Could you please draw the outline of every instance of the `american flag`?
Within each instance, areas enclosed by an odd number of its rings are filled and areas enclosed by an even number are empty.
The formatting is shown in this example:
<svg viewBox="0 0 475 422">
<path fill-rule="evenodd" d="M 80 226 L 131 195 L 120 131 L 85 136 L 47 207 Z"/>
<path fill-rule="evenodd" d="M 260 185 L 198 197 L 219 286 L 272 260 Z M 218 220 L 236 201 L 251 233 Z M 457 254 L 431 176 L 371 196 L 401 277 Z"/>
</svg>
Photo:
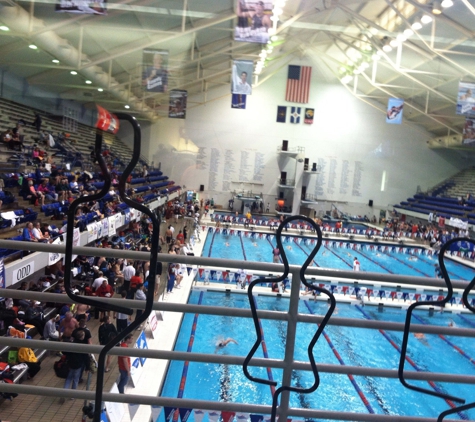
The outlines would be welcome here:
<svg viewBox="0 0 475 422">
<path fill-rule="evenodd" d="M 309 92 L 310 88 L 311 72 L 312 68 L 308 66 L 303 66 L 289 65 L 288 70 L 288 74 L 286 91 L 285 100 L 290 102 L 301 103 L 309 103 Z"/>
</svg>

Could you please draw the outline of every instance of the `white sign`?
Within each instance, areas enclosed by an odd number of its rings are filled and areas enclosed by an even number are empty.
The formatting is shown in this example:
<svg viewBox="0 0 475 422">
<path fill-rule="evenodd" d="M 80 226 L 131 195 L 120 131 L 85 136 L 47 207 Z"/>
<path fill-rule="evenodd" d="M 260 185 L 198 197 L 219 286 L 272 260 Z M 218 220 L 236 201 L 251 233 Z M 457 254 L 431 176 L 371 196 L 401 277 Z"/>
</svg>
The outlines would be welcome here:
<svg viewBox="0 0 475 422">
<path fill-rule="evenodd" d="M 50 266 L 54 264 L 62 259 L 63 255 L 59 253 L 49 253 L 48 265 Z M 59 237 L 53 241 L 53 244 L 61 244 L 61 241 Z"/>
<path fill-rule="evenodd" d="M 111 216 L 109 217 L 108 218 L 108 233 L 105 233 L 105 235 L 107 234 L 110 236 L 112 236 L 116 234 L 116 228 L 115 224 L 116 220 L 115 216 Z"/>
<path fill-rule="evenodd" d="M 134 387 L 138 386 L 139 380 L 143 370 L 143 368 L 138 357 L 133 357 L 135 358 L 131 358 L 131 360 L 130 377 L 129 382 L 131 382 L 133 386 Z"/>
<path fill-rule="evenodd" d="M 72 242 L 73 248 L 77 246 L 80 246 L 80 229 L 78 228 L 74 228 L 73 235 L 73 240 Z M 77 255 L 72 255 L 72 261 L 74 261 L 76 259 Z"/>
<path fill-rule="evenodd" d="M 35 272 L 34 267 L 34 260 L 32 260 L 32 261 L 15 270 L 13 270 L 12 279 L 12 284 L 15 284 L 20 281 L 31 275 Z"/>
<path fill-rule="evenodd" d="M 156 313 L 156 311 L 152 311 L 150 315 L 149 314 L 148 322 L 152 335 L 153 338 L 155 339 L 158 334 L 158 321 Z"/>
</svg>

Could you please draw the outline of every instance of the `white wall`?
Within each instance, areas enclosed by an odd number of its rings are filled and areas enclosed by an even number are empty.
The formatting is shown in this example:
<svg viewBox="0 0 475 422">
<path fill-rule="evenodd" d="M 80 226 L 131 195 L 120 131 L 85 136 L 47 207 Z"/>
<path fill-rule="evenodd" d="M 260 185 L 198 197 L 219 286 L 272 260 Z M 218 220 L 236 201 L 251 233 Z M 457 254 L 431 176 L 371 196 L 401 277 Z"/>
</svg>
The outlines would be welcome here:
<svg viewBox="0 0 475 422">
<path fill-rule="evenodd" d="M 200 184 L 205 186 L 205 196 L 214 198 L 217 203 L 226 205 L 232 189 L 249 189 L 258 194 L 262 192 L 266 202 L 277 196 L 277 180 L 280 175 L 279 163 L 286 161 L 278 158 L 277 149 L 284 139 L 289 140 L 289 148 L 300 146 L 305 148 L 304 156 L 310 158 L 310 165 L 316 161 L 323 170 L 319 176 L 305 176 L 304 183 L 308 185 L 307 192 L 314 193 L 322 200 L 356 203 L 363 212 L 370 198 L 376 206 L 382 207 L 404 200 L 415 193 L 418 185 L 425 189 L 452 175 L 468 164 L 455 160 L 451 151 L 445 154 L 431 150 L 425 145 L 432 136 L 421 128 L 407 125 L 390 125 L 385 123 L 385 114 L 357 99 L 341 85 L 324 84 L 315 67 L 308 107 L 315 109 L 314 125 L 276 123 L 277 105 L 288 105 L 287 121 L 290 121 L 290 104 L 284 101 L 287 68 L 253 89 L 253 95 L 247 97 L 247 110 L 232 109 L 228 86 L 209 93 L 206 104 L 202 95 L 189 99 L 187 120 L 164 119 L 146 128 L 143 145 L 151 161 L 161 162 L 162 169 L 172 180 L 188 189 L 199 189 Z M 380 189 L 384 172 L 386 180 L 384 190 Z M 248 181 L 259 183 L 254 185 L 243 183 Z M 209 102 L 211 96 L 219 99 Z"/>
</svg>

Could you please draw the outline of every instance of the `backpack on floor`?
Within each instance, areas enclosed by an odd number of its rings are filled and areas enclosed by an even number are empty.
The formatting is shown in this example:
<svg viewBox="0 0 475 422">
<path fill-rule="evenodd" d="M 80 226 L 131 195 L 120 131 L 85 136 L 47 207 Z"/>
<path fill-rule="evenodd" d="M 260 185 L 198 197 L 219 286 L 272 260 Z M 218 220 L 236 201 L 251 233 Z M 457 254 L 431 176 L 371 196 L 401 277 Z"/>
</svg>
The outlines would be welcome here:
<svg viewBox="0 0 475 422">
<path fill-rule="evenodd" d="M 57 377 L 65 379 L 67 378 L 69 372 L 69 368 L 66 356 L 64 354 L 59 360 L 54 363 L 54 370 Z"/>
</svg>

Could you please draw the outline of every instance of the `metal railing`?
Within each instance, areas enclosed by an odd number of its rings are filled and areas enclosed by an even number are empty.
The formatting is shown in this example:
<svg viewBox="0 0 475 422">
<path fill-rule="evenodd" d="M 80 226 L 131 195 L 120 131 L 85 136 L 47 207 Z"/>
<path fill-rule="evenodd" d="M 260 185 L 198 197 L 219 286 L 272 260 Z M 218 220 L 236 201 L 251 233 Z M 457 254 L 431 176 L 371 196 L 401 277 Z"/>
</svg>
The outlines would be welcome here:
<svg viewBox="0 0 475 422">
<path fill-rule="evenodd" d="M 263 414 L 271 414 L 271 406 L 200 400 L 178 399 L 130 394 L 124 395 L 104 393 L 104 401 L 182 407 L 196 409 L 236 411 Z M 279 418 L 296 417 L 343 420 L 390 422 L 396 421 L 429 422 L 437 419 L 424 417 L 380 415 L 296 408 L 290 408 L 289 394 L 283 392 L 278 410 Z M 446 286 L 442 279 L 360 272 L 327 270 L 311 266 L 305 276 L 335 277 L 369 281 L 393 283 L 399 285 L 426 285 L 443 290 Z M 109 353 L 113 355 L 125 355 L 158 359 L 243 365 L 244 357 L 237 356 L 179 352 L 158 350 L 126 349 L 115 347 Z M 170 312 L 181 312 L 250 318 L 252 312 L 247 309 L 155 302 L 152 309 Z M 288 325 L 288 339 L 294 334 L 298 323 L 320 324 L 324 316 L 298 313 L 298 301 L 291 300 L 288 312 L 257 310 L 258 318 L 286 321 Z M 94 391 L 82 391 L 36 386 L 0 384 L 0 391 L 48 396 L 94 400 Z M 60 343 L 0 337 L 0 346 L 25 346 L 57 351 L 73 351 L 99 353 L 103 346 Z M 311 371 L 309 362 L 294 361 L 293 342 L 285 345 L 285 359 L 273 359 L 251 358 L 250 366 L 281 368 L 285 374 L 293 370 Z M 243 262 L 225 259 L 157 254 L 161 262 L 183 263 L 187 265 L 213 266 L 231 269 L 243 269 Z M 398 378 L 397 370 L 364 367 L 318 364 L 318 371 L 337 374 L 349 374 L 375 377 Z M 328 325 L 390 330 L 402 332 L 405 324 L 399 323 L 332 317 Z M 100 256 L 149 261 L 150 253 L 85 247 L 74 247 L 74 253 L 89 256 Z M 405 371 L 405 379 L 475 384 L 475 376 L 441 373 L 415 372 Z M 7 297 L 39 300 L 53 302 L 57 301 L 71 303 L 71 299 L 63 295 L 4 289 L 0 289 L 0 296 Z M 411 332 L 457 336 L 475 338 L 475 330 L 414 324 L 410 328 Z M 15 249 L 46 252 L 65 253 L 65 246 L 0 240 L 0 247 Z M 266 272 L 281 273 L 284 267 L 280 264 L 245 262 L 246 269 Z M 146 308 L 144 302 L 116 299 L 101 299 L 104 303 L 138 309 Z M 293 280 L 299 280 L 300 266 L 291 265 L 289 269 Z M 300 282 L 293 282 L 291 289 L 291 297 L 298 297 L 300 293 Z M 462 290 L 468 287 L 466 283 L 454 280 L 453 287 Z"/>
</svg>

